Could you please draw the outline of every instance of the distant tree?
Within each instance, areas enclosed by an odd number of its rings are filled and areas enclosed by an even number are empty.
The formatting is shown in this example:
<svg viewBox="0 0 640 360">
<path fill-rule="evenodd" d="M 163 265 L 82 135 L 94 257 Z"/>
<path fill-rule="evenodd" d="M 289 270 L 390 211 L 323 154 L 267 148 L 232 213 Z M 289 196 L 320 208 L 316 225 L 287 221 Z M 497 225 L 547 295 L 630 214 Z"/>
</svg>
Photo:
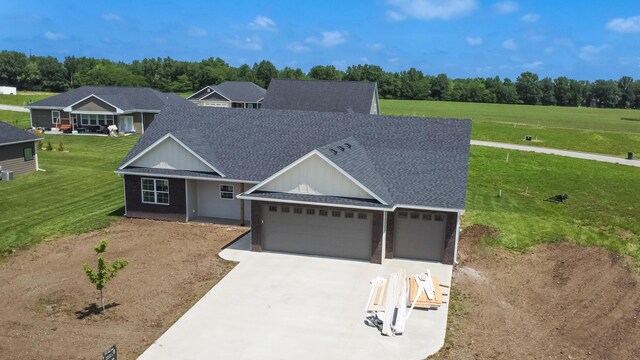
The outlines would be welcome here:
<svg viewBox="0 0 640 360">
<path fill-rule="evenodd" d="M 635 93 L 634 95 L 635 86 L 633 78 L 627 76 L 623 76 L 618 80 L 617 84 L 620 90 L 620 99 L 618 107 L 623 108 L 630 108 L 634 106 L 635 102 Z"/>
<path fill-rule="evenodd" d="M 439 74 L 434 78 L 432 79 L 431 84 L 431 88 L 430 95 L 431 99 L 436 100 L 447 100 L 447 94 L 451 88 L 450 82 L 446 74 Z"/>
<path fill-rule="evenodd" d="M 56 58 L 49 56 L 45 57 L 33 56 L 29 60 L 29 62 L 34 62 L 38 64 L 38 68 L 40 75 L 41 82 L 39 90 L 58 92 L 65 91 L 68 87 L 68 83 L 66 79 L 66 70 L 63 64 L 59 62 Z"/>
<path fill-rule="evenodd" d="M 556 100 L 556 104 L 560 106 L 571 106 L 571 91 L 570 80 L 566 77 L 558 77 L 553 81 L 554 91 L 554 95 Z"/>
<path fill-rule="evenodd" d="M 539 104 L 542 96 L 542 92 L 540 87 L 538 75 L 534 73 L 530 72 L 524 72 L 516 79 L 516 87 L 518 95 L 520 99 L 523 103 L 531 105 L 535 105 Z"/>
<path fill-rule="evenodd" d="M 19 86 L 19 77 L 21 76 L 27 65 L 27 58 L 25 54 L 20 52 L 4 50 L 0 52 L 0 85 Z"/>
<path fill-rule="evenodd" d="M 608 108 L 612 108 L 616 107 L 619 103 L 621 99 L 621 93 L 620 89 L 615 81 L 611 80 L 596 80 L 593 85 L 590 93 L 592 98 L 596 103 L 598 107 Z"/>
<path fill-rule="evenodd" d="M 541 92 L 541 96 L 540 101 L 542 105 L 556 105 L 557 101 L 556 100 L 554 89 L 554 84 L 552 78 L 546 77 L 539 81 L 539 84 Z"/>
<path fill-rule="evenodd" d="M 238 80 L 256 82 L 255 74 L 252 68 L 246 64 L 242 64 L 238 69 L 237 72 L 237 76 Z"/>
<path fill-rule="evenodd" d="M 299 68 L 293 69 L 289 67 L 284 68 L 278 72 L 278 78 L 285 79 L 304 79 L 308 78 L 306 74 Z"/>
<path fill-rule="evenodd" d="M 323 66 L 325 65 L 316 65 L 311 68 L 308 74 L 310 78 L 318 80 L 340 80 L 344 77 L 344 73 L 337 69 L 335 66 L 331 65 Z"/>
<path fill-rule="evenodd" d="M 97 65 L 91 70 L 84 74 L 78 80 L 84 85 L 113 86 L 149 86 L 143 76 L 135 75 L 126 67 L 122 64 L 102 63 Z"/>
<path fill-rule="evenodd" d="M 255 74 L 256 80 L 257 85 L 267 88 L 272 78 L 277 77 L 278 75 L 278 70 L 270 61 L 266 60 L 262 60 L 259 64 L 254 64 L 253 69 Z"/>
<path fill-rule="evenodd" d="M 103 290 L 107 283 L 114 279 L 120 270 L 124 269 L 129 263 L 123 259 L 117 259 L 112 263 L 105 260 L 102 254 L 107 250 L 107 239 L 102 239 L 98 245 L 94 249 L 98 255 L 97 264 L 97 269 L 95 270 L 89 265 L 86 263 L 83 264 L 83 269 L 92 284 L 94 284 L 100 295 L 100 307 L 103 313 L 105 310 L 103 294 Z"/>
<path fill-rule="evenodd" d="M 37 62 L 28 62 L 22 70 L 18 76 L 18 81 L 19 87 L 23 89 L 36 90 L 41 90 L 42 79 L 41 79 L 39 67 Z"/>
</svg>

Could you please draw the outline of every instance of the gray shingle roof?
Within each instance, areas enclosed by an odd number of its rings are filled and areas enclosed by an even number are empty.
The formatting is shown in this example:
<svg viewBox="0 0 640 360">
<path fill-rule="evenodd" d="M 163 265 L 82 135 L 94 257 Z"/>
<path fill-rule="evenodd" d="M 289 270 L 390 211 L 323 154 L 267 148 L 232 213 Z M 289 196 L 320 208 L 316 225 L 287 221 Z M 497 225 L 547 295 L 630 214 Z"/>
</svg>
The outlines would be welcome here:
<svg viewBox="0 0 640 360">
<path fill-rule="evenodd" d="M 137 110 L 156 110 L 158 111 L 167 105 L 191 104 L 190 102 L 173 93 L 163 93 L 154 89 L 139 87 L 113 87 L 91 86 L 84 86 L 35 102 L 26 107 L 55 107 L 64 108 L 85 98 L 93 94 L 124 111 Z"/>
<path fill-rule="evenodd" d="M 376 91 L 377 85 L 373 82 L 338 81 L 316 80 L 306 80 L 272 79 L 269 85 L 262 107 L 264 109 L 295 110 L 341 112 L 369 114 L 371 110 L 372 101 Z"/>
<path fill-rule="evenodd" d="M 15 127 L 6 123 L 0 121 L 0 146 L 6 144 L 31 141 L 41 140 L 41 138 L 35 135 L 28 132 Z"/>
<path fill-rule="evenodd" d="M 199 155 L 231 179 L 260 182 L 315 149 L 321 149 L 352 136 L 363 149 L 354 159 L 368 158 L 372 162 L 359 169 L 354 160 L 336 160 L 359 177 L 361 181 L 376 189 L 381 197 L 388 196 L 390 204 L 397 204 L 449 209 L 463 209 L 465 204 L 471 125 L 470 120 L 386 116 L 321 112 L 214 108 L 191 106 L 166 107 L 124 159 L 122 165 L 168 133 L 180 134 L 180 139 L 186 146 L 197 148 Z M 389 195 L 382 195 L 385 187 Z"/>
<path fill-rule="evenodd" d="M 226 81 L 220 84 L 211 86 L 209 86 L 232 101 L 245 102 L 257 102 L 265 97 L 266 90 L 252 82 L 242 81 Z"/>
<path fill-rule="evenodd" d="M 195 171 L 185 170 L 164 169 L 160 168 L 149 168 L 133 167 L 129 167 L 118 171 L 119 173 L 126 174 L 138 174 L 161 175 L 173 177 L 194 177 L 206 179 L 219 179 L 221 178 L 218 174 Z"/>
<path fill-rule="evenodd" d="M 381 204 L 375 200 L 341 197 L 334 196 L 314 195 L 283 193 L 260 191 L 256 191 L 245 196 L 247 198 L 258 198 L 274 200 L 286 201 L 309 202 L 326 204 L 330 205 L 333 204 L 349 206 L 372 207 L 383 209 L 391 208 L 391 206 L 386 206 Z"/>
</svg>

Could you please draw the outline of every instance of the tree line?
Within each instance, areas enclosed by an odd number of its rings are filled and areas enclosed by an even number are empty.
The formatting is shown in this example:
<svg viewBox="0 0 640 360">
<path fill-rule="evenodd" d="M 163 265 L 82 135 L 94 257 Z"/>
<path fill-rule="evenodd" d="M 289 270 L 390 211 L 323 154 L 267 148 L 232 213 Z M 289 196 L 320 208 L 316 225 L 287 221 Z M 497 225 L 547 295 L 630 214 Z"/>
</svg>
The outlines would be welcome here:
<svg viewBox="0 0 640 360">
<path fill-rule="evenodd" d="M 272 78 L 333 80 L 374 81 L 378 83 L 380 98 L 539 105 L 584 106 L 611 108 L 640 108 L 640 81 L 625 75 L 617 80 L 597 80 L 593 82 L 559 77 L 555 79 L 547 77 L 541 78 L 533 72 L 522 72 L 514 82 L 508 78 L 493 77 L 487 78 L 449 78 L 446 74 L 430 75 L 414 68 L 405 71 L 391 72 L 384 71 L 380 66 L 365 64 L 350 66 L 343 72 L 334 66 L 316 65 L 306 73 L 299 68 L 284 67 L 278 70 L 270 61 L 264 60 L 251 66 L 244 64 L 238 67 L 233 67 L 220 58 L 210 58 L 195 62 L 175 60 L 169 57 L 135 60 L 129 63 L 86 57 L 66 56 L 62 62 L 52 56 L 28 56 L 20 52 L 4 50 L 0 54 L 0 85 L 16 86 L 22 90 L 59 92 L 85 85 L 118 86 L 147 86 L 166 92 L 193 92 L 206 86 L 229 80 L 251 81 L 266 88 Z"/>
</svg>

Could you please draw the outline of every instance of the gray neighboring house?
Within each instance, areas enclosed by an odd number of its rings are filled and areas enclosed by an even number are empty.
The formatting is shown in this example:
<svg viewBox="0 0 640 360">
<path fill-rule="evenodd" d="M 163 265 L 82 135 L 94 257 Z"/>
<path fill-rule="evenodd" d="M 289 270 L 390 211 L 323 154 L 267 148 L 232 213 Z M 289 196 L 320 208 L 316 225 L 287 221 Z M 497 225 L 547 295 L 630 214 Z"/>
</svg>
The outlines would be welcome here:
<svg viewBox="0 0 640 360">
<path fill-rule="evenodd" d="M 218 85 L 207 86 L 188 97 L 187 100 L 201 106 L 243 108 L 260 108 L 266 92 L 266 90 L 252 82 L 244 81 L 226 81 Z"/>
<path fill-rule="evenodd" d="M 271 79 L 263 104 L 263 109 L 339 112 L 369 114 L 380 114 L 379 100 L 376 82 L 335 81 L 331 80 L 307 80 Z"/>
<path fill-rule="evenodd" d="M 116 125 L 119 132 L 126 133 L 130 132 L 143 133 L 153 121 L 162 108 L 168 105 L 192 104 L 186 100 L 173 93 L 164 93 L 150 88 L 136 87 L 117 87 L 84 86 L 32 103 L 25 107 L 30 109 L 32 127 L 51 128 L 58 128 L 65 131 L 92 132 L 105 132 L 108 125 Z"/>
<path fill-rule="evenodd" d="M 32 172 L 38 170 L 38 159 L 36 142 L 42 140 L 40 137 L 0 121 L 0 167 L 4 170 L 12 171 L 17 175 Z"/>
<path fill-rule="evenodd" d="M 125 216 L 185 222 L 198 218 L 226 223 L 231 219 L 240 224 L 250 224 L 252 250 L 286 252 L 354 259 L 380 263 L 385 259 L 396 257 L 436 261 L 451 264 L 455 261 L 460 219 L 465 207 L 471 124 L 470 120 L 399 117 L 349 113 L 271 110 L 250 110 L 176 106 L 166 108 L 153 125 L 138 141 L 116 171 L 125 180 Z"/>
</svg>

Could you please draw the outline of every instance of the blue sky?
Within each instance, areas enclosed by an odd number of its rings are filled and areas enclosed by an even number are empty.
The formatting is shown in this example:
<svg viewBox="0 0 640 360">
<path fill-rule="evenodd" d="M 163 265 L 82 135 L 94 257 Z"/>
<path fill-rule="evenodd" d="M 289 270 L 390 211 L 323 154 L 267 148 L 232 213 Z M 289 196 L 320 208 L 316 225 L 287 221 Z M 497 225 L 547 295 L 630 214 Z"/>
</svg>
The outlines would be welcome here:
<svg viewBox="0 0 640 360">
<path fill-rule="evenodd" d="M 428 74 L 445 73 L 453 77 L 500 76 L 515 79 L 522 71 L 533 71 L 542 76 L 566 76 L 577 79 L 616 79 L 625 74 L 637 78 L 640 71 L 640 0 L 587 1 L 567 0 L 526 0 L 504 1 L 464 0 L 428 0 L 274 1 L 179 1 L 157 0 L 152 1 L 114 0 L 56 1 L 0 0 L 0 49 L 15 50 L 38 55 L 51 55 L 61 59 L 68 55 L 98 57 L 127 61 L 149 57 L 167 57 L 191 61 L 218 56 L 234 66 L 268 59 L 278 67 L 299 67 L 306 71 L 314 65 L 334 65 L 341 69 L 354 64 L 367 63 L 379 65 L 389 71 L 401 71 L 414 67 Z"/>
</svg>

